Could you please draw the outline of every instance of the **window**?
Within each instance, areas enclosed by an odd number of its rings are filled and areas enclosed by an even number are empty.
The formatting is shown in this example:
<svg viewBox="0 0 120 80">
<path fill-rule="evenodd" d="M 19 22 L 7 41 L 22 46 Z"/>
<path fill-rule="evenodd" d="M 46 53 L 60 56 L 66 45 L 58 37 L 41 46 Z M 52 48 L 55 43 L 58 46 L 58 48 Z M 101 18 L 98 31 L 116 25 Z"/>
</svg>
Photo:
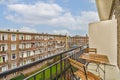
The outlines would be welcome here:
<svg viewBox="0 0 120 80">
<path fill-rule="evenodd" d="M 11 35 L 11 40 L 14 41 L 16 41 L 16 35 L 14 34 Z"/>
<path fill-rule="evenodd" d="M 8 39 L 8 35 L 6 34 L 1 34 L 0 36 L 0 40 L 7 40 Z"/>
<path fill-rule="evenodd" d="M 7 60 L 7 56 L 5 55 L 1 56 L 0 57 L 0 63 L 8 61 Z"/>
<path fill-rule="evenodd" d="M 16 44 L 12 44 L 11 46 L 11 50 L 16 50 Z"/>
<path fill-rule="evenodd" d="M 27 57 L 30 56 L 30 51 L 27 51 Z"/>
<path fill-rule="evenodd" d="M 12 69 L 17 67 L 17 64 L 16 63 L 12 63 L 11 66 Z"/>
<path fill-rule="evenodd" d="M 26 35 L 26 40 L 31 40 L 31 35 Z"/>
<path fill-rule="evenodd" d="M 24 35 L 19 35 L 19 40 L 24 40 Z"/>
<path fill-rule="evenodd" d="M 3 62 L 6 62 L 7 58 L 8 57 L 4 55 L 3 57 L 2 55 Z"/>
<path fill-rule="evenodd" d="M 19 44 L 19 48 L 21 49 L 24 49 L 24 44 Z"/>
<path fill-rule="evenodd" d="M 35 36 L 35 40 L 39 40 L 39 36 Z"/>
<path fill-rule="evenodd" d="M 22 52 L 22 54 L 21 52 L 19 56 L 22 58 L 28 57 L 27 56 L 27 52 Z M 28 54 L 29 54 L 29 53 L 28 52 Z"/>
<path fill-rule="evenodd" d="M 26 44 L 26 48 L 31 48 L 31 44 Z"/>
<path fill-rule="evenodd" d="M 15 60 L 17 58 L 16 54 L 12 54 L 11 57 L 12 60 Z"/>
<path fill-rule="evenodd" d="M 6 51 L 8 46 L 6 45 L 8 44 L 3 44 L 5 45 L 1 45 L 1 51 Z"/>
<path fill-rule="evenodd" d="M 8 66 L 6 65 L 7 66 L 2 66 L 2 72 L 8 70 Z"/>
<path fill-rule="evenodd" d="M 39 47 L 39 43 L 35 43 L 35 47 Z"/>
<path fill-rule="evenodd" d="M 31 60 L 27 60 L 26 63 L 27 64 L 33 62 Z"/>
</svg>

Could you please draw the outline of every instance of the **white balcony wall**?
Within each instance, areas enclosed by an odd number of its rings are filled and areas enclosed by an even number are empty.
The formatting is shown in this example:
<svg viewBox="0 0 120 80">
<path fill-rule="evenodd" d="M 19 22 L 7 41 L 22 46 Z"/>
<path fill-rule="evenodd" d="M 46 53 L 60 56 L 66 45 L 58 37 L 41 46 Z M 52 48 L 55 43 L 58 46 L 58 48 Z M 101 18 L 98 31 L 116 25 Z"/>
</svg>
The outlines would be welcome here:
<svg viewBox="0 0 120 80">
<path fill-rule="evenodd" d="M 97 52 L 100 54 L 103 54 L 108 56 L 110 63 L 116 65 L 117 63 L 117 21 L 115 20 L 109 20 L 105 21 L 102 21 L 94 23 L 90 23 L 89 26 L 89 47 L 97 48 Z"/>
</svg>

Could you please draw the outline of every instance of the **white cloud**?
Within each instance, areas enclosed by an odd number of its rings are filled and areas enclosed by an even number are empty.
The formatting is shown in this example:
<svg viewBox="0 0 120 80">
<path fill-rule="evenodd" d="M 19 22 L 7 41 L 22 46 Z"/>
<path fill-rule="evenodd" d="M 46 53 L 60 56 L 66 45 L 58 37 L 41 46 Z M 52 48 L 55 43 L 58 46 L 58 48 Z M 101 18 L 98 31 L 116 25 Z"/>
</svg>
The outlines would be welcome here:
<svg viewBox="0 0 120 80">
<path fill-rule="evenodd" d="M 56 4 L 41 3 L 36 3 L 35 5 L 31 5 L 21 4 L 14 4 L 8 5 L 8 9 L 12 11 L 17 12 L 15 13 L 20 15 L 26 19 L 30 19 L 33 18 L 33 20 L 38 20 L 40 18 L 45 18 L 45 17 L 49 19 L 50 19 L 59 15 L 60 15 L 60 14 L 63 10 L 61 7 Z M 16 16 L 14 15 L 16 18 L 17 16 L 16 14 Z"/>
<path fill-rule="evenodd" d="M 23 23 L 29 25 L 29 26 L 34 25 L 34 26 L 37 25 L 46 25 L 56 27 L 61 27 L 72 30 L 87 30 L 88 23 L 95 21 L 99 20 L 98 19 L 98 17 L 97 12 L 91 11 L 84 11 L 79 14 L 81 15 L 75 16 L 69 12 L 65 10 L 60 6 L 58 4 L 52 3 L 48 3 L 38 2 L 40 3 L 32 4 L 14 4 L 8 5 L 9 12 L 10 11 L 16 13 L 14 14 L 11 13 L 6 16 L 6 19 L 19 23 Z"/>
<path fill-rule="evenodd" d="M 67 30 L 54 30 L 53 33 L 58 34 L 67 35 L 65 34 L 70 35 L 70 32 Z"/>
<path fill-rule="evenodd" d="M 86 27 L 88 27 L 88 23 L 95 22 L 99 20 L 98 13 L 93 11 L 85 11 L 81 12 L 80 16 L 77 17 L 77 24 L 78 22 L 80 26 L 84 26 L 80 29 L 84 30 L 89 28 Z"/>
<path fill-rule="evenodd" d="M 19 29 L 20 31 L 25 32 L 31 32 L 36 33 L 37 31 L 38 30 L 28 27 L 21 27 L 23 28 Z"/>
</svg>

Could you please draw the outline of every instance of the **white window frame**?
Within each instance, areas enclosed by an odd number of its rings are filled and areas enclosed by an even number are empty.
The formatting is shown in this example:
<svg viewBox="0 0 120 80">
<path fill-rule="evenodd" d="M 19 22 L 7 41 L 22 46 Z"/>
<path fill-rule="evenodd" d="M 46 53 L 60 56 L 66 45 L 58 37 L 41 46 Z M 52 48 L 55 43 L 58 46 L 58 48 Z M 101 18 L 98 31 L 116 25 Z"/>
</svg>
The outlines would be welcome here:
<svg viewBox="0 0 120 80">
<path fill-rule="evenodd" d="M 3 44 L 5 45 L 1 45 L 1 50 L 2 52 L 3 50 L 2 46 L 3 48 L 4 46 L 4 51 L 7 51 L 8 48 L 7 44 Z"/>
<path fill-rule="evenodd" d="M 24 49 L 24 44 L 19 44 L 19 48 L 21 49 Z"/>
<path fill-rule="evenodd" d="M 17 63 L 12 63 L 11 65 L 11 69 L 12 69 L 17 67 Z"/>
<path fill-rule="evenodd" d="M 11 34 L 11 41 L 16 41 L 16 34 Z M 14 36 L 14 37 L 13 38 L 13 36 Z"/>
<path fill-rule="evenodd" d="M 31 35 L 26 35 L 26 40 L 31 40 Z"/>
<path fill-rule="evenodd" d="M 20 34 L 22 35 L 19 35 L 19 40 L 25 40 L 24 39 L 24 35 Z M 23 36 L 23 39 L 22 38 Z"/>
<path fill-rule="evenodd" d="M 11 50 L 16 50 L 16 44 L 11 44 Z"/>
<path fill-rule="evenodd" d="M 6 34 L 0 34 L 0 40 L 3 40 L 2 36 L 3 37 L 4 35 L 4 40 L 8 40 L 8 35 Z"/>
<path fill-rule="evenodd" d="M 26 48 L 31 48 L 31 44 L 26 44 Z"/>
<path fill-rule="evenodd" d="M 2 72 L 7 71 L 8 70 L 8 66 L 6 65 L 4 66 L 2 66 Z"/>
</svg>

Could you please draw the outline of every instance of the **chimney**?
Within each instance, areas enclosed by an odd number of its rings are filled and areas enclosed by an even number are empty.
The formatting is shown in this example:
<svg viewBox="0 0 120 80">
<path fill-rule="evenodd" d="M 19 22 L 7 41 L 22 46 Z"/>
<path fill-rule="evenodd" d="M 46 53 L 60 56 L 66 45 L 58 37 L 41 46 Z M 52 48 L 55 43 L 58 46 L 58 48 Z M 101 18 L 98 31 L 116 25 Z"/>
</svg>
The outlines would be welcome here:
<svg viewBox="0 0 120 80">
<path fill-rule="evenodd" d="M 10 29 L 7 30 L 10 31 Z"/>
<path fill-rule="evenodd" d="M 19 30 L 16 31 L 19 32 Z"/>
</svg>

